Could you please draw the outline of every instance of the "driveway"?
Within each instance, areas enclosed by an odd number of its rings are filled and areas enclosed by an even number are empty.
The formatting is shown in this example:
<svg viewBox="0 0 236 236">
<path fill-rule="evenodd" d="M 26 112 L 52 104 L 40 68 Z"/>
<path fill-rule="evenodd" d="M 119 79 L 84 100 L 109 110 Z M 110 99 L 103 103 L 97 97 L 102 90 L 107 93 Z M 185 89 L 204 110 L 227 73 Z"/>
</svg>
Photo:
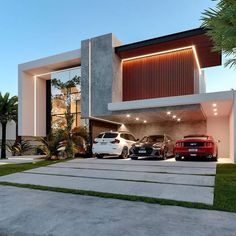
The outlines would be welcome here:
<svg viewBox="0 0 236 236">
<path fill-rule="evenodd" d="M 151 235 L 166 236 L 183 236 L 187 235 L 196 236 L 235 236 L 236 228 L 236 214 L 216 211 L 204 210 L 162 205 L 102 198 L 61 193 L 35 190 L 12 187 L 0 186 L 0 236 L 34 236 L 38 235 L 45 236 L 59 236 L 81 236 L 118 236 L 122 235 L 139 236 L 147 236 Z"/>
<path fill-rule="evenodd" d="M 215 173 L 216 171 L 216 163 L 210 162 L 183 162 L 149 161 L 114 160 L 104 159 L 86 159 L 82 160 L 76 159 L 70 161 L 30 170 L 1 177 L 0 181 L 56 187 L 103 192 L 128 195 L 158 198 L 182 201 L 203 203 L 213 205 Z"/>
</svg>

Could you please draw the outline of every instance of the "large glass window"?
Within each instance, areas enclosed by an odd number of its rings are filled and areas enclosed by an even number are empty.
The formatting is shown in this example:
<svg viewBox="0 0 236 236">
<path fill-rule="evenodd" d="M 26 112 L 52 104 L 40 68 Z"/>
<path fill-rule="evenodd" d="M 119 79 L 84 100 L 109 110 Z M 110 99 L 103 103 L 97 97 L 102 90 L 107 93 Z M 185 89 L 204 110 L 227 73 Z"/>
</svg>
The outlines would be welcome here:
<svg viewBox="0 0 236 236">
<path fill-rule="evenodd" d="M 51 75 L 51 80 L 58 81 L 58 86 L 52 82 L 51 89 L 51 98 L 52 108 L 51 112 L 52 118 L 52 129 L 64 128 L 66 126 L 66 122 L 65 113 L 69 111 L 69 113 L 73 115 L 73 128 L 81 125 L 81 102 L 80 104 L 81 96 L 81 82 L 75 86 L 70 86 L 67 82 L 77 77 L 81 78 L 81 67 L 76 68 L 64 71 L 54 72 Z"/>
</svg>

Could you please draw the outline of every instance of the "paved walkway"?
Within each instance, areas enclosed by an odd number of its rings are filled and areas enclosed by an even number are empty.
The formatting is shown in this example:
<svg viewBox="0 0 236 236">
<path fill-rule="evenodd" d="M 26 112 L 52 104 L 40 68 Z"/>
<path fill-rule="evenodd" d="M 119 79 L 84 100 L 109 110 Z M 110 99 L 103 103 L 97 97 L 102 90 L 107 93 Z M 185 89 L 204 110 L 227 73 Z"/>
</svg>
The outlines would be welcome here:
<svg viewBox="0 0 236 236">
<path fill-rule="evenodd" d="M 224 212 L 204 210 L 162 205 L 101 198 L 61 193 L 18 188 L 12 187 L 0 186 L 0 235 L 6 236 L 55 236 L 81 236 L 144 236 L 151 236 L 155 235 L 162 236 L 185 236 L 189 235 L 194 236 L 235 236 L 236 228 L 236 214 Z"/>
<path fill-rule="evenodd" d="M 109 160 L 107 159 L 101 160 L 93 159 L 75 160 L 70 161 L 30 170 L 24 172 L 12 174 L 7 176 L 0 177 L 0 181 L 56 187 L 104 192 L 118 194 L 131 195 L 174 200 L 203 203 L 212 205 L 214 193 L 214 177 L 216 169 L 216 163 L 212 162 L 176 162 L 154 161 Z"/>
<path fill-rule="evenodd" d="M 0 165 L 9 164 L 16 164 L 27 163 L 31 163 L 35 161 L 40 161 L 39 157 L 45 157 L 42 155 L 31 155 L 29 156 L 15 156 L 7 157 L 7 159 L 0 159 Z"/>
</svg>

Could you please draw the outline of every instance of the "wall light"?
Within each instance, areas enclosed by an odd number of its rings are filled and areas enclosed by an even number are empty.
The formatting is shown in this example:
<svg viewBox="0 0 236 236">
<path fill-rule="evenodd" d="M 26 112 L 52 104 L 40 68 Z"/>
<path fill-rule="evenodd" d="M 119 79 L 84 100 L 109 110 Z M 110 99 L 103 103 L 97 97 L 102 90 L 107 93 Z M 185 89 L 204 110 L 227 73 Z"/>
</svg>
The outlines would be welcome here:
<svg viewBox="0 0 236 236">
<path fill-rule="evenodd" d="M 129 118 L 130 116 L 130 114 L 128 114 L 125 116 Z"/>
<path fill-rule="evenodd" d="M 171 113 L 171 111 L 167 111 L 167 115 L 170 115 Z"/>
<path fill-rule="evenodd" d="M 213 107 L 217 107 L 217 104 L 215 103 L 212 104 Z"/>
<path fill-rule="evenodd" d="M 176 120 L 179 122 L 182 120 L 179 118 Z"/>
<path fill-rule="evenodd" d="M 216 116 L 219 114 L 216 112 L 213 114 Z"/>
<path fill-rule="evenodd" d="M 136 117 L 136 121 L 139 121 L 139 117 Z"/>
<path fill-rule="evenodd" d="M 142 122 L 147 123 L 147 121 L 145 120 Z"/>
<path fill-rule="evenodd" d="M 214 108 L 213 111 L 216 112 L 217 112 L 217 108 Z"/>
<path fill-rule="evenodd" d="M 173 115 L 172 118 L 175 119 L 176 117 L 176 115 Z"/>
</svg>

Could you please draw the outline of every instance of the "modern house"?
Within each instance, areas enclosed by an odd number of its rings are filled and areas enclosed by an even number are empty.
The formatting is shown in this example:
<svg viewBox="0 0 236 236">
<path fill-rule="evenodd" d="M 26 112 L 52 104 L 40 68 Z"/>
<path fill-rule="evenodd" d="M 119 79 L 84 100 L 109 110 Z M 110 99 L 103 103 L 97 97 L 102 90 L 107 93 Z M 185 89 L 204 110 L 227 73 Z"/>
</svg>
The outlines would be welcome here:
<svg viewBox="0 0 236 236">
<path fill-rule="evenodd" d="M 91 138 L 95 137 L 99 132 L 109 130 L 128 130 L 139 138 L 147 134 L 160 133 L 168 133 L 176 140 L 187 134 L 209 134 L 219 141 L 219 157 L 230 158 L 232 163 L 236 163 L 236 90 L 206 93 L 203 68 L 221 65 L 221 54 L 213 51 L 213 43 L 207 35 L 205 29 L 198 28 L 191 30 L 124 45 L 112 34 L 108 34 L 82 41 L 80 49 L 25 63 L 19 65 L 19 136 L 45 136 L 51 128 L 63 127 L 65 120 L 64 114 L 65 110 L 65 97 L 61 91 L 53 86 L 51 79 L 57 78 L 64 82 L 76 76 L 81 77 L 81 83 L 70 91 L 71 99 L 71 112 L 74 116 L 74 126 L 85 125 L 89 128 Z"/>
</svg>

